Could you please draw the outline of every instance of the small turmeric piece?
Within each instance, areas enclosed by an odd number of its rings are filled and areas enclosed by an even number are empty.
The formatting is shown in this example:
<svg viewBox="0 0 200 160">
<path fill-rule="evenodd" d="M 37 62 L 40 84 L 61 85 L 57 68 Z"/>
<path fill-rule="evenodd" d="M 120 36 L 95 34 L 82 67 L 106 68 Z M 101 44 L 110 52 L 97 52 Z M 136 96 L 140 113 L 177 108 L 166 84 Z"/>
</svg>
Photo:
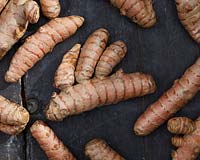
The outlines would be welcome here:
<svg viewBox="0 0 200 160">
<path fill-rule="evenodd" d="M 11 134 L 11 135 L 20 133 L 25 127 L 27 124 L 29 120 L 29 114 L 27 110 L 18 104 L 10 101 L 4 97 L 2 96 L 0 96 L 0 131 L 5 132 L 3 133 Z"/>
<path fill-rule="evenodd" d="M 200 88 L 200 58 L 198 58 L 195 64 L 188 68 L 184 74 L 180 79 L 176 80 L 173 86 L 165 93 L 154 103 L 148 107 L 146 111 L 141 115 L 135 124 L 134 129 L 135 133 L 138 135 L 145 135 L 149 134 L 161 125 L 166 121 L 174 114 L 178 111 L 185 105 L 196 95 Z"/>
<path fill-rule="evenodd" d="M 10 0 L 0 0 L 0 13 L 2 11 L 8 2 Z"/>
<path fill-rule="evenodd" d="M 97 64 L 95 72 L 95 76 L 97 77 L 101 77 L 108 76 L 112 71 L 115 66 L 123 59 L 126 54 L 127 50 L 126 44 L 124 42 L 120 41 L 117 41 L 113 43 L 108 47 L 107 47 L 100 58 L 99 62 Z"/>
<path fill-rule="evenodd" d="M 47 107 L 46 112 L 46 117 L 50 120 L 56 121 L 61 120 L 67 116 L 79 114 L 83 112 L 91 110 L 99 106 L 114 104 L 131 98 L 144 96 L 144 95 L 152 93 L 156 90 L 156 86 L 152 76 L 145 74 L 141 73 L 137 73 L 125 74 L 120 70 L 112 76 L 100 79 L 96 78 L 84 82 L 71 87 L 66 90 L 62 90 L 59 94 L 53 93 L 50 103 Z"/>
<path fill-rule="evenodd" d="M 30 69 L 40 60 L 55 47 L 55 45 L 63 41 L 73 35 L 77 30 L 83 24 L 84 20 L 85 19 L 79 16 L 68 16 L 70 17 L 56 18 L 54 19 L 49 22 L 43 26 L 34 34 L 26 39 L 26 41 L 18 50 L 13 57 L 8 71 L 6 72 L 5 79 L 8 82 L 16 82 Z"/>
<path fill-rule="evenodd" d="M 89 157 L 90 159 L 91 160 L 126 160 L 121 156 L 109 146 L 106 142 L 107 141 L 105 141 L 101 139 L 94 139 L 92 140 L 88 143 L 87 144 L 85 148 L 85 155 Z"/>
<path fill-rule="evenodd" d="M 120 9 L 121 15 L 129 17 L 132 21 L 136 23 L 140 26 L 144 28 L 152 27 L 156 22 L 156 17 L 154 9 L 153 10 L 152 0 L 110 0 L 110 1 L 113 5 L 114 6 Z"/>
<path fill-rule="evenodd" d="M 179 18 L 181 22 L 190 35 L 196 42 L 200 43 L 200 13 L 199 15 L 200 9 L 200 5 L 199 0 L 176 0 L 176 5 L 178 13 Z"/>
<path fill-rule="evenodd" d="M 168 121 L 168 129 L 171 133 L 178 134 L 188 134 L 195 130 L 195 126 L 196 127 L 194 122 L 192 122 L 194 121 L 186 117 L 182 117 L 180 118 L 173 118 Z"/>
<path fill-rule="evenodd" d="M 59 0 L 40 0 L 41 7 L 43 15 L 47 17 L 53 19 L 51 18 L 55 18 L 59 16 L 61 10 L 61 6 L 60 5 Z"/>
<path fill-rule="evenodd" d="M 55 74 L 54 80 L 54 84 L 56 88 L 63 89 L 69 87 L 73 85 L 75 81 L 75 69 L 79 54 L 81 47 L 81 45 L 79 44 L 77 44 L 73 46 L 64 56 L 61 63 L 58 68 Z"/>
<path fill-rule="evenodd" d="M 177 146 L 175 147 L 179 147 L 182 146 L 184 142 L 183 137 L 179 136 L 175 135 L 177 136 L 172 137 L 171 139 L 172 145 Z"/>
<path fill-rule="evenodd" d="M 91 78 L 94 72 L 95 67 L 106 46 L 108 39 L 109 34 L 107 30 L 101 28 L 92 33 L 88 38 L 82 48 L 76 69 L 75 76 L 76 77 L 76 81 L 80 83 Z"/>
<path fill-rule="evenodd" d="M 48 127 L 45 123 L 39 120 L 38 120 L 31 126 L 30 130 L 32 135 L 36 140 L 39 144 L 40 146 L 47 156 L 49 160 L 76 160 L 76 159 L 63 143 L 58 138 L 55 134 L 52 129 Z"/>
<path fill-rule="evenodd" d="M 27 110 L 18 104 L 10 101 L 9 100 L 2 96 L 0 96 L 0 122 L 4 124 L 15 125 L 22 125 L 27 124 L 27 123 L 29 120 L 29 114 Z"/>
<path fill-rule="evenodd" d="M 198 156 L 200 153 L 200 117 L 192 124 L 191 125 L 192 120 L 185 117 L 177 117 L 170 120 L 169 119 L 168 126 L 169 131 L 176 134 L 184 134 L 184 136 L 182 137 L 177 137 L 172 139 L 173 145 L 174 143 L 177 148 L 178 146 L 178 149 L 172 153 L 172 159 L 175 160 L 195 160 Z M 177 133 L 176 132 L 177 130 Z"/>
<path fill-rule="evenodd" d="M 0 59 L 2 59 L 15 43 L 24 35 L 29 23 L 37 23 L 40 14 L 39 13 L 39 7 L 37 3 L 35 1 L 31 0 L 10 0 L 6 7 L 3 11 L 0 16 Z"/>
<path fill-rule="evenodd" d="M 0 131 L 6 133 L 4 134 L 13 135 L 17 135 L 23 131 L 25 129 L 26 125 L 27 124 L 21 125 L 17 126 L 19 125 L 5 125 L 7 124 L 0 123 Z"/>
</svg>

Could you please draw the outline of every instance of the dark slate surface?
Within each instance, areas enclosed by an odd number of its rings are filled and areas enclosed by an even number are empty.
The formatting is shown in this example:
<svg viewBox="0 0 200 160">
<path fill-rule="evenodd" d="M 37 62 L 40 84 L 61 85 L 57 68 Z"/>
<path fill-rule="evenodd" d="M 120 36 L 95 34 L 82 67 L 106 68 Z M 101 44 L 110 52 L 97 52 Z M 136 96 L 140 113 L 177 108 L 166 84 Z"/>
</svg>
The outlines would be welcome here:
<svg viewBox="0 0 200 160">
<path fill-rule="evenodd" d="M 166 125 L 161 127 L 151 135 L 146 137 L 138 137 L 133 134 L 132 129 L 134 123 L 140 114 L 144 111 L 147 106 L 153 102 L 167 89 L 172 85 L 173 81 L 181 75 L 187 67 L 191 65 L 199 55 L 199 46 L 190 38 L 181 25 L 178 20 L 174 2 L 173 0 L 154 0 L 154 4 L 158 19 L 157 25 L 150 29 L 143 29 L 131 22 L 126 17 L 121 17 L 117 9 L 112 7 L 107 0 L 70 0 L 66 1 L 61 1 L 62 7 L 61 17 L 74 14 L 84 16 L 86 21 L 83 27 L 79 30 L 75 36 L 56 46 L 56 48 L 41 61 L 30 70 L 23 79 L 25 89 L 26 103 L 29 108 L 39 105 L 36 113 L 32 114 L 30 125 L 37 119 L 42 119 L 50 125 L 61 140 L 65 143 L 78 159 L 82 160 L 86 160 L 84 153 L 84 145 L 91 139 L 97 137 L 106 139 L 112 147 L 124 156 L 128 160 L 150 160 L 171 159 L 170 154 L 173 148 L 170 143 L 170 139 L 171 135 L 166 131 Z M 126 42 L 128 46 L 128 54 L 122 62 L 117 68 L 122 68 L 127 72 L 141 71 L 152 74 L 154 76 L 158 86 L 158 90 L 155 94 L 120 103 L 116 105 L 104 107 L 76 116 L 67 118 L 62 122 L 50 122 L 45 119 L 43 111 L 50 98 L 51 94 L 55 89 L 52 86 L 54 74 L 65 52 L 76 43 L 83 43 L 91 32 L 100 27 L 104 27 L 108 29 L 111 35 L 109 43 L 118 40 L 122 40 Z M 19 159 L 23 159 L 23 155 L 26 153 L 26 160 L 43 160 L 47 159 L 46 157 L 28 131 L 26 131 L 26 152 L 21 150 L 24 148 L 23 136 L 15 137 L 10 138 L 1 134 L 0 144 L 0 160 L 11 159 L 13 155 L 19 155 Z M 188 116 L 194 119 L 200 114 L 199 103 L 200 105 L 200 95 L 198 94 L 187 106 L 176 115 Z M 4 83 L 1 78 L 1 89 L 0 93 L 16 101 L 20 101 L 20 88 L 19 84 L 9 85 Z M 30 26 L 26 35 L 33 33 L 40 26 L 49 20 L 41 16 L 39 24 Z M 0 64 L 7 67 L 7 62 L 10 57 L 8 55 Z M 0 67 L 0 74 L 2 77 L 6 69 L 5 67 Z M 15 142 L 10 146 L 10 140 Z"/>
</svg>

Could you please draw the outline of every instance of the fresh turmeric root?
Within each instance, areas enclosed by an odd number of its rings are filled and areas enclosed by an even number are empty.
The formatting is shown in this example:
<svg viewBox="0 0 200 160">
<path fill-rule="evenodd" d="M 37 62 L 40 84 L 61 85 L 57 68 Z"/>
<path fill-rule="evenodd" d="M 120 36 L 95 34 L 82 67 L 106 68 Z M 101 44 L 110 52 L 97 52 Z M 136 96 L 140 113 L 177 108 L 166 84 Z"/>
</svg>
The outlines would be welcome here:
<svg viewBox="0 0 200 160">
<path fill-rule="evenodd" d="M 97 106 L 101 106 L 111 104 L 115 104 L 121 101 L 123 101 L 131 98 L 143 96 L 147 94 L 153 93 L 156 89 L 155 83 L 152 77 L 148 75 L 141 73 L 124 74 L 122 71 L 118 71 L 118 72 L 111 76 L 106 78 L 89 80 L 71 87 L 66 90 L 64 90 L 59 94 L 54 93 L 51 99 L 50 103 L 47 107 L 46 112 L 46 116 L 48 119 L 56 121 L 61 120 L 67 116 L 72 115 L 79 114 L 83 112 L 91 110 L 97 107 Z"/>
<path fill-rule="evenodd" d="M 172 145 L 174 145 L 175 147 L 179 147 L 183 144 L 184 140 L 183 142 L 183 137 L 181 136 L 175 135 L 177 136 L 172 137 L 171 140 Z"/>
<path fill-rule="evenodd" d="M 123 59 L 126 54 L 127 50 L 126 44 L 124 42 L 120 41 L 117 41 L 113 43 L 108 47 L 107 47 L 100 58 L 99 62 L 97 64 L 95 72 L 95 76 L 97 77 L 101 77 L 108 76 L 112 71 L 115 66 Z"/>
<path fill-rule="evenodd" d="M 76 159 L 63 143 L 60 141 L 51 128 L 50 128 L 43 122 L 38 120 L 38 121 L 35 122 L 30 129 L 31 132 L 33 137 L 34 137 L 39 144 L 42 149 L 45 153 L 49 159 L 50 160 L 76 160 Z"/>
<path fill-rule="evenodd" d="M 198 156 L 200 153 L 200 116 L 195 122 L 188 118 L 184 117 L 175 117 L 177 118 L 170 119 L 168 122 L 168 129 L 171 133 L 180 134 L 184 134 L 184 136 L 183 137 L 179 136 L 173 137 L 172 140 L 173 145 L 174 145 L 179 148 L 178 149 L 172 153 L 172 159 L 175 160 L 195 160 Z"/>
<path fill-rule="evenodd" d="M 37 22 L 39 18 L 39 8 L 38 4 L 34 1 L 30 0 L 10 0 L 6 7 L 3 11 L 0 16 L 0 58 L 1 60 L 11 48 L 24 34 L 26 30 L 29 23 L 37 23 Z"/>
<path fill-rule="evenodd" d="M 0 13 L 2 11 L 8 2 L 10 0 L 0 0 Z"/>
<path fill-rule="evenodd" d="M 200 58 L 198 58 L 195 64 L 194 64 L 189 68 L 188 68 L 184 74 L 180 79 L 176 80 L 172 88 L 162 95 L 160 99 L 148 107 L 146 111 L 139 118 L 135 124 L 134 129 L 135 133 L 138 135 L 145 135 L 149 134 L 161 125 L 180 109 L 190 100 L 194 97 L 199 90 L 200 88 Z"/>
<path fill-rule="evenodd" d="M 61 90 L 65 88 L 69 87 L 73 85 L 75 81 L 75 74 L 74 76 L 75 69 L 79 54 L 81 47 L 81 45 L 79 44 L 77 44 L 73 46 L 72 49 L 67 52 L 64 56 L 62 61 L 57 70 L 55 74 L 55 79 L 54 77 L 55 84 L 54 82 L 55 87 L 61 89 Z"/>
<path fill-rule="evenodd" d="M 190 35 L 196 42 L 200 43 L 200 16 L 199 11 L 200 13 L 200 1 L 198 0 L 176 0 L 176 5 L 178 13 L 179 18 L 181 22 Z"/>
<path fill-rule="evenodd" d="M 144 28 L 152 27 L 156 22 L 156 17 L 154 9 L 153 10 L 152 0 L 110 0 L 110 1 L 115 7 L 119 8 L 122 15 L 125 16 L 129 17 L 132 21 L 136 23 L 140 26 Z"/>
<path fill-rule="evenodd" d="M 40 0 L 41 7 L 43 15 L 47 17 L 53 19 L 51 18 L 55 18 L 59 16 L 61 10 L 61 6 L 60 5 L 59 0 Z"/>
<path fill-rule="evenodd" d="M 25 128 L 27 124 L 16 126 L 18 125 L 8 125 L 1 123 L 0 124 L 0 131 L 6 134 L 11 135 L 17 135 L 21 133 Z"/>
<path fill-rule="evenodd" d="M 107 30 L 102 28 L 97 30 L 90 35 L 85 43 L 82 48 L 76 69 L 75 75 L 76 79 L 76 81 L 80 83 L 91 78 L 94 72 L 94 69 L 97 63 L 105 48 L 107 43 L 109 34 Z"/>
<path fill-rule="evenodd" d="M 15 103 L 10 101 L 2 96 L 0 96 L 0 131 L 5 132 L 3 133 L 11 134 L 11 135 L 20 133 L 25 127 L 29 120 L 29 114 L 27 110 L 18 104 Z"/>
<path fill-rule="evenodd" d="M 168 129 L 171 133 L 178 134 L 188 134 L 195 130 L 196 125 L 194 121 L 186 117 L 182 117 L 180 118 L 173 118 L 168 121 Z"/>
<path fill-rule="evenodd" d="M 100 139 L 94 139 L 92 140 L 87 144 L 85 148 L 85 152 L 86 156 L 87 156 L 92 160 L 126 160 L 121 156 L 108 145 L 104 140 Z"/>
<path fill-rule="evenodd" d="M 12 59 L 9 69 L 6 73 L 5 78 L 6 82 L 16 82 L 31 68 L 41 59 L 55 47 L 55 45 L 63 41 L 73 35 L 77 30 L 83 24 L 84 20 L 85 19 L 79 16 L 68 16 L 70 17 L 56 18 L 54 19 L 40 28 L 36 33 L 26 39 L 26 41 L 18 50 Z"/>
</svg>

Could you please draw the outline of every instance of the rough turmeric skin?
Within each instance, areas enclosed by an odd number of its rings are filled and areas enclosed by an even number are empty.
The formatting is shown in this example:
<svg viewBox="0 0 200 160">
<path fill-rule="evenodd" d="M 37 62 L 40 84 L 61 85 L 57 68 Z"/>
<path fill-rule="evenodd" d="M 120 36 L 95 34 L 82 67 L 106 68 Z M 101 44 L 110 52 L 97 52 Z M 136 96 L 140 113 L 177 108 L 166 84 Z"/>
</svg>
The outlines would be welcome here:
<svg viewBox="0 0 200 160">
<path fill-rule="evenodd" d="M 61 6 L 60 5 L 59 0 L 40 0 L 40 3 L 43 15 L 49 18 L 55 18 L 59 16 L 61 10 Z"/>
<path fill-rule="evenodd" d="M 25 129 L 26 125 L 27 124 L 21 125 L 8 125 L 1 123 L 0 124 L 0 131 L 10 135 L 17 135 L 23 131 Z"/>
<path fill-rule="evenodd" d="M 39 8 L 38 4 L 34 1 L 30 0 L 10 0 L 6 7 L 3 11 L 0 16 L 0 58 L 1 60 L 4 56 L 11 48 L 24 34 L 26 30 L 29 23 L 37 23 L 37 22 L 39 18 Z"/>
<path fill-rule="evenodd" d="M 194 124 L 196 123 L 192 122 L 194 121 L 186 117 L 183 117 L 179 118 L 173 118 L 168 121 L 168 129 L 171 133 L 178 134 L 188 134 L 195 130 L 196 125 Z"/>
<path fill-rule="evenodd" d="M 177 147 L 181 147 L 179 146 L 183 145 L 184 142 L 183 137 L 179 136 L 175 135 L 177 136 L 172 137 L 171 139 L 172 145 L 176 146 Z"/>
<path fill-rule="evenodd" d="M 0 123 L 12 125 L 23 125 L 28 123 L 29 119 L 29 114 L 27 110 L 18 104 L 10 101 L 2 96 L 0 96 Z"/>
<path fill-rule="evenodd" d="M 29 120 L 29 114 L 27 110 L 18 104 L 15 103 L 10 101 L 4 97 L 2 96 L 0 96 L 0 131 L 1 131 L 7 134 L 13 135 L 21 133 L 23 129 L 24 129 L 27 124 Z"/>
<path fill-rule="evenodd" d="M 73 85 L 75 81 L 75 69 L 77 62 L 79 54 L 81 47 L 81 45 L 79 44 L 77 44 L 73 46 L 72 49 L 67 52 L 64 56 L 62 61 L 57 70 L 55 74 L 54 81 L 54 86 L 57 88 L 61 89 L 61 90 L 65 88 L 69 87 Z"/>
<path fill-rule="evenodd" d="M 156 90 L 156 86 L 152 76 L 141 73 L 124 74 L 122 71 L 119 71 L 112 76 L 100 79 L 95 79 L 89 80 L 71 87 L 66 90 L 64 90 L 59 94 L 54 93 L 51 99 L 50 103 L 47 107 L 46 112 L 46 117 L 50 120 L 58 121 L 68 116 L 73 115 L 79 114 L 83 112 L 91 110 L 99 106 L 114 104 L 131 98 L 143 96 L 152 93 Z"/>
<path fill-rule="evenodd" d="M 10 0 L 0 0 L 0 13 L 2 11 L 8 2 Z"/>
<path fill-rule="evenodd" d="M 63 143 L 60 141 L 51 128 L 50 128 L 43 122 L 38 120 L 38 121 L 35 122 L 30 129 L 31 132 L 33 137 L 34 137 L 39 144 L 40 146 L 47 156 L 49 160 L 76 160 L 76 159 Z"/>
<path fill-rule="evenodd" d="M 161 125 L 184 106 L 190 100 L 196 95 L 200 88 L 200 58 L 198 58 L 195 64 L 188 68 L 184 74 L 180 79 L 176 80 L 173 86 L 159 98 L 156 102 L 149 106 L 145 112 L 141 115 L 135 124 L 134 129 L 135 133 L 138 135 L 147 135 L 149 134 Z"/>
<path fill-rule="evenodd" d="M 107 30 L 101 28 L 92 33 L 88 38 L 82 48 L 76 69 L 75 75 L 76 79 L 76 81 L 80 83 L 91 78 L 94 72 L 95 68 L 96 65 L 106 46 L 108 39 L 109 34 Z"/>
<path fill-rule="evenodd" d="M 91 159 L 89 160 L 126 160 L 121 156 L 108 145 L 104 140 L 100 139 L 94 139 L 92 140 L 86 145 L 85 150 L 85 155 Z"/>
<path fill-rule="evenodd" d="M 176 0 L 176 5 L 178 13 L 179 18 L 181 22 L 190 35 L 196 42 L 200 43 L 200 13 L 199 15 L 200 9 L 200 0 Z"/>
<path fill-rule="evenodd" d="M 124 42 L 120 41 L 117 41 L 113 43 L 108 47 L 106 49 L 103 53 L 98 62 L 96 67 L 95 74 L 96 77 L 101 77 L 108 76 L 112 71 L 115 66 L 123 59 L 126 54 L 127 50 L 126 44 Z"/>
<path fill-rule="evenodd" d="M 156 17 L 154 9 L 153 10 L 152 0 L 110 0 L 110 1 L 115 7 L 119 8 L 122 15 L 125 16 L 129 17 L 132 21 L 136 23 L 140 26 L 145 28 L 152 27 L 156 22 Z"/>
<path fill-rule="evenodd" d="M 18 50 L 13 57 L 8 71 L 6 72 L 5 79 L 8 82 L 16 82 L 30 69 L 40 60 L 55 47 L 55 45 L 63 41 L 73 35 L 77 30 L 83 24 L 84 20 L 85 19 L 79 16 L 68 16 L 70 17 L 56 18 L 54 19 L 49 22 L 43 26 L 39 28 L 39 30 L 34 34 L 26 39 L 26 41 Z"/>
<path fill-rule="evenodd" d="M 184 119 L 186 119 L 187 118 L 179 117 L 175 117 L 177 118 L 173 118 L 173 120 L 168 122 L 168 128 L 170 129 L 169 131 L 173 133 L 177 130 L 179 132 L 176 134 L 184 134 L 186 130 L 190 131 L 181 138 L 174 138 L 173 140 L 173 144 L 178 147 L 178 149 L 172 153 L 172 159 L 175 160 L 195 160 L 198 156 L 200 153 L 200 117 L 194 122 L 195 126 L 195 127 L 191 127 L 191 124 L 187 122 L 189 121 Z M 183 129 L 181 128 L 187 128 L 188 126 L 188 129 L 181 130 Z M 183 131 L 182 133 L 179 131 Z M 178 126 L 172 126 L 175 125 L 176 125 Z M 191 121 L 193 120 L 188 120 Z M 181 124 L 179 125 L 176 124 Z M 193 130 L 191 129 L 193 128 Z M 176 121 L 178 122 L 175 122 Z"/>
</svg>

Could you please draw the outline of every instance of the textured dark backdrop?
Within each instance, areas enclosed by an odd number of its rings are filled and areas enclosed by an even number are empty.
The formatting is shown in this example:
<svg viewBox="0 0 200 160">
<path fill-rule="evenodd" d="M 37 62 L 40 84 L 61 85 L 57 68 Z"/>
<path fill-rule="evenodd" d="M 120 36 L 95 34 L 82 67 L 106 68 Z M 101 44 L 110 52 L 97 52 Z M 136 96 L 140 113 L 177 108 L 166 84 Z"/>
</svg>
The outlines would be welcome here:
<svg viewBox="0 0 200 160">
<path fill-rule="evenodd" d="M 32 117 L 30 125 L 37 119 L 42 119 L 50 125 L 61 140 L 65 143 L 78 159 L 82 160 L 86 160 L 84 153 L 84 145 L 91 139 L 97 137 L 106 139 L 112 147 L 124 156 L 128 160 L 150 160 L 171 159 L 170 154 L 173 148 L 169 141 L 171 136 L 166 129 L 166 125 L 164 125 L 148 137 L 138 137 L 133 134 L 132 130 L 133 124 L 146 107 L 153 102 L 167 89 L 172 85 L 173 81 L 181 75 L 187 67 L 191 65 L 199 55 L 199 46 L 190 38 L 181 25 L 178 20 L 174 0 L 154 0 L 154 5 L 158 19 L 156 26 L 150 29 L 143 29 L 131 22 L 126 17 L 121 17 L 117 9 L 111 6 L 108 0 L 61 0 L 62 8 L 61 16 L 65 16 L 74 14 L 84 16 L 86 20 L 84 26 L 79 30 L 75 36 L 56 46 L 54 50 L 28 72 L 21 82 L 16 84 L 8 84 L 4 82 L 3 77 L 13 54 L 16 50 L 23 42 L 25 37 L 36 31 L 38 27 L 47 22 L 49 20 L 42 16 L 38 24 L 30 26 L 26 35 L 0 63 L 0 94 L 17 102 L 22 103 L 21 97 L 25 97 L 23 104 L 30 107 L 34 103 L 39 103 L 39 110 Z M 140 71 L 152 74 L 155 78 L 158 86 L 158 90 L 155 94 L 141 98 L 131 100 L 114 105 L 101 108 L 80 115 L 67 118 L 62 122 L 50 122 L 45 120 L 43 111 L 50 98 L 51 94 L 54 89 L 52 86 L 54 73 L 60 62 L 64 53 L 76 43 L 83 43 L 91 32 L 100 27 L 104 27 L 108 29 L 110 33 L 110 38 L 109 43 L 118 40 L 122 40 L 126 42 L 128 46 L 128 54 L 122 62 L 117 68 L 121 67 L 127 72 L 131 72 Z M 30 134 L 27 128 L 24 134 L 16 137 L 10 137 L 0 133 L 0 160 L 46 160 L 46 157 Z M 180 111 L 177 115 L 188 116 L 194 119 L 200 114 L 200 95 L 198 94 L 195 98 Z"/>
</svg>

